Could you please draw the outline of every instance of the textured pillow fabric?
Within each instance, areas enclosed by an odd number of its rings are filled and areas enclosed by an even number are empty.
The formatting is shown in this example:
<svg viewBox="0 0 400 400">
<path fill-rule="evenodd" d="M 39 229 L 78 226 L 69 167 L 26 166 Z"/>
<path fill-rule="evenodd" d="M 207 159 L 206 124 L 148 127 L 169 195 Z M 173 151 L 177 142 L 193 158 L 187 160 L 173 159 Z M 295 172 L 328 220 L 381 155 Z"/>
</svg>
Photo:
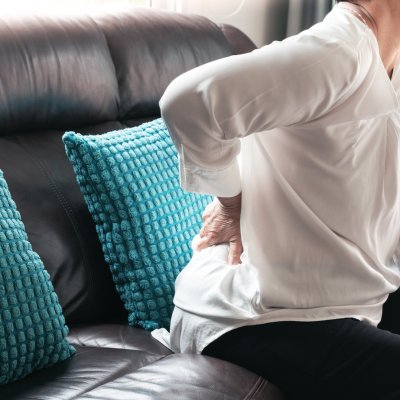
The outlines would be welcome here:
<svg viewBox="0 0 400 400">
<path fill-rule="evenodd" d="M 27 237 L 23 223 L 12 199 L 2 172 L 0 170 L 0 384 L 5 384 L 20 379 L 34 371 L 54 364 L 70 357 L 75 351 L 65 339 L 68 332 L 59 302 L 49 277 L 39 257 L 32 249 Z"/>
<path fill-rule="evenodd" d="M 185 192 L 180 188 L 177 153 L 162 118 L 140 126 L 98 135 L 83 135 L 68 131 L 63 137 L 67 154 L 74 168 L 81 189 L 95 223 L 102 246 L 106 261 L 110 266 L 116 287 L 129 314 L 128 323 L 149 330 L 164 327 L 169 328 L 173 305 L 174 285 L 176 277 L 192 256 L 191 241 L 201 227 L 202 213 L 206 205 L 211 201 L 211 197 Z"/>
</svg>

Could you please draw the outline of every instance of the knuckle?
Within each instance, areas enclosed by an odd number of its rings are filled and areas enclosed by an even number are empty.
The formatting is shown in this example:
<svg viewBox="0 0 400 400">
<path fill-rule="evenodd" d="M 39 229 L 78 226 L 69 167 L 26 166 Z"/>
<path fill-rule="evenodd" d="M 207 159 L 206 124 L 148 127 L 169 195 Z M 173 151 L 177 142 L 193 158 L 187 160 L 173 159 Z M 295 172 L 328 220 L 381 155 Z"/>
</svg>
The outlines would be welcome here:
<svg viewBox="0 0 400 400">
<path fill-rule="evenodd" d="M 210 213 L 207 209 L 203 212 L 202 217 L 203 221 L 204 220 L 208 218 L 209 218 L 210 214 Z"/>
<path fill-rule="evenodd" d="M 209 233 L 208 238 L 211 240 L 215 240 L 217 237 L 217 233 L 214 231 L 213 231 Z"/>
</svg>

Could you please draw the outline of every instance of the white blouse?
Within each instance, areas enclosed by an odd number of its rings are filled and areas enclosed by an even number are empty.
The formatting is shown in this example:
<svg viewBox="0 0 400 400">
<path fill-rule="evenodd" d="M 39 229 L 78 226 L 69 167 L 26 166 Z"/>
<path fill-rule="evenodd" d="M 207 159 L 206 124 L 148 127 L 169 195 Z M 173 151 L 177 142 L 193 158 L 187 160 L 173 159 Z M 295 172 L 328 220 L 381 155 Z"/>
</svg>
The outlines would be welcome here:
<svg viewBox="0 0 400 400">
<path fill-rule="evenodd" d="M 227 263 L 228 245 L 222 244 L 195 253 L 191 261 L 178 277 L 170 333 L 165 330 L 153 331 L 153 335 L 176 352 L 200 353 L 205 346 L 226 332 L 240 326 L 278 321 L 312 321 L 351 317 L 377 325 L 381 318 L 382 306 L 389 294 L 400 286 L 400 272 L 397 260 L 400 231 L 399 146 L 400 119 L 398 96 L 400 77 L 396 69 L 390 81 L 380 57 L 378 44 L 372 31 L 346 9 L 336 6 L 321 23 L 297 35 L 246 54 L 229 57 L 201 66 L 182 75 L 170 84 L 160 102 L 162 113 L 179 153 L 181 182 L 184 190 L 226 197 L 242 193 L 241 231 L 244 251 L 239 265 L 232 266 Z"/>
</svg>

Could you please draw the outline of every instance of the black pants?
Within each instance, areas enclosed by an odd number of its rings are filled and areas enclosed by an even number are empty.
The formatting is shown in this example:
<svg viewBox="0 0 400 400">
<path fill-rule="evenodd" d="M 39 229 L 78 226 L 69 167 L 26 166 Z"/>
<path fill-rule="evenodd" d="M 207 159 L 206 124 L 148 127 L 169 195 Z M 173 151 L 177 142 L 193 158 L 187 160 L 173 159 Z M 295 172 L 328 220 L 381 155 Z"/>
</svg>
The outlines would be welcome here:
<svg viewBox="0 0 400 400">
<path fill-rule="evenodd" d="M 400 400 L 400 335 L 374 327 L 354 319 L 338 319 L 318 322 L 278 322 L 239 328 L 227 333 L 206 347 L 202 354 L 220 358 L 244 367 L 264 377 L 281 389 L 288 399 L 350 400 Z"/>
</svg>

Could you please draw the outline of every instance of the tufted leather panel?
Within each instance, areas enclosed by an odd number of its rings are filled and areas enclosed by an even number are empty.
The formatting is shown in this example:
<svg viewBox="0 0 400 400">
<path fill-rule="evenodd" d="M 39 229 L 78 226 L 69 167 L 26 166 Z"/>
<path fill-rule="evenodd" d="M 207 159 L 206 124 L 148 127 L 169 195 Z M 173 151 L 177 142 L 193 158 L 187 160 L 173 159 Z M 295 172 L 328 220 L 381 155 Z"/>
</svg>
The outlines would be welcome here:
<svg viewBox="0 0 400 400">
<path fill-rule="evenodd" d="M 0 81 L 0 135 L 11 132 L 68 127 L 115 119 L 117 118 L 118 88 L 114 67 L 104 36 L 94 22 L 87 19 L 70 19 L 64 18 L 32 16 L 21 20 L 8 17 L 0 17 L 0 38 L 1 58 Z"/>
<path fill-rule="evenodd" d="M 115 66 L 120 90 L 119 119 L 123 119 L 154 116 L 159 114 L 158 101 L 169 83 L 176 77 L 186 71 L 204 63 L 233 54 L 229 45 L 220 29 L 208 19 L 199 16 L 191 15 L 175 14 L 171 19 L 171 13 L 159 11 L 152 11 L 151 16 L 146 9 L 137 8 L 134 12 L 129 13 L 125 12 L 115 15 L 95 19 L 105 34 Z"/>
</svg>

